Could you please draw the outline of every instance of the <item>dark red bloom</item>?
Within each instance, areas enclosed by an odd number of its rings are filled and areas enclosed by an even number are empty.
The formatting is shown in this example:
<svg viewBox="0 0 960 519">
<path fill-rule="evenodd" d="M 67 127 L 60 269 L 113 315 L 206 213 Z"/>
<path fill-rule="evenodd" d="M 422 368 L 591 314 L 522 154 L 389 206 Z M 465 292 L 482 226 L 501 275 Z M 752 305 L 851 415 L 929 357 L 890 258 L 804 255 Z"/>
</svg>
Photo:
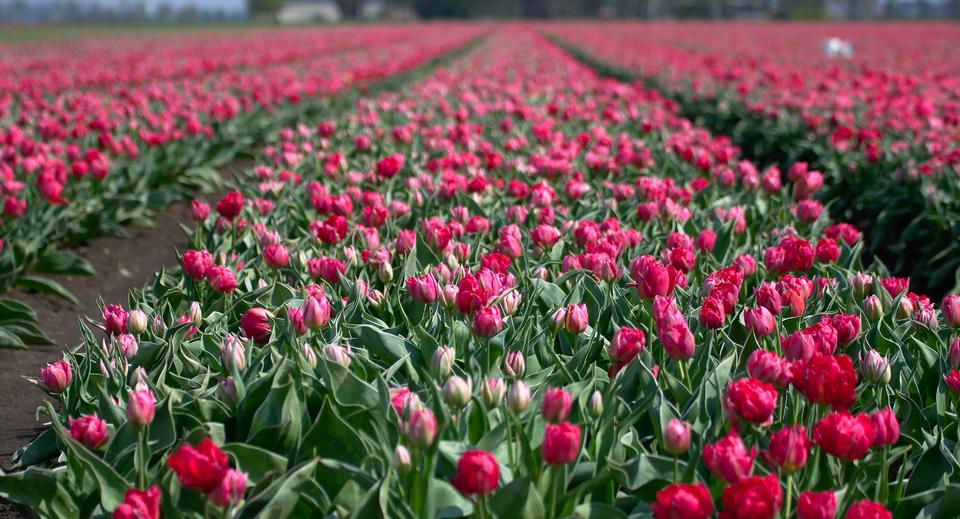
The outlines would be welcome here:
<svg viewBox="0 0 960 519">
<path fill-rule="evenodd" d="M 113 511 L 112 519 L 159 519 L 160 515 L 160 500 L 161 494 L 160 489 L 156 484 L 143 491 L 133 488 L 127 490 L 124 497 L 124 501 Z"/>
<path fill-rule="evenodd" d="M 714 506 L 709 492 L 705 485 L 701 483 L 691 484 L 677 483 L 668 486 L 657 492 L 656 497 L 656 502 L 650 505 L 653 515 L 655 519 L 707 519 L 713 516 Z"/>
<path fill-rule="evenodd" d="M 814 426 L 813 435 L 814 442 L 827 453 L 835 457 L 848 461 L 852 461 L 862 458 L 874 444 L 875 438 L 875 428 L 870 417 L 865 414 L 852 415 L 843 411 L 829 414 L 821 420 Z"/>
<path fill-rule="evenodd" d="M 845 355 L 832 356 L 823 354 L 819 354 L 793 364 L 793 386 L 811 403 L 831 406 L 835 409 L 846 409 L 855 401 L 856 397 L 855 389 L 857 384 L 857 378 L 851 359 Z"/>
<path fill-rule="evenodd" d="M 472 450 L 464 453 L 458 462 L 456 475 L 452 482 L 453 486 L 464 495 L 489 495 L 496 489 L 499 483 L 499 466 L 496 460 L 490 453 L 480 450 Z"/>
<path fill-rule="evenodd" d="M 176 475 L 181 485 L 188 489 L 208 493 L 218 488 L 228 469 L 228 460 L 226 454 L 218 448 L 210 438 L 205 438 L 195 448 L 186 442 L 178 448 L 167 460 L 167 465 Z"/>
<path fill-rule="evenodd" d="M 229 220 L 235 219 L 243 209 L 244 199 L 243 195 L 238 191 L 233 191 L 224 196 L 222 199 L 217 202 L 216 207 L 217 212 L 223 217 Z"/>
<path fill-rule="evenodd" d="M 719 515 L 719 519 L 773 519 L 778 513 L 782 504 L 782 498 L 780 486 L 776 476 L 772 474 L 764 477 L 757 476 L 745 478 L 725 488 L 722 495 L 723 510 Z"/>
</svg>

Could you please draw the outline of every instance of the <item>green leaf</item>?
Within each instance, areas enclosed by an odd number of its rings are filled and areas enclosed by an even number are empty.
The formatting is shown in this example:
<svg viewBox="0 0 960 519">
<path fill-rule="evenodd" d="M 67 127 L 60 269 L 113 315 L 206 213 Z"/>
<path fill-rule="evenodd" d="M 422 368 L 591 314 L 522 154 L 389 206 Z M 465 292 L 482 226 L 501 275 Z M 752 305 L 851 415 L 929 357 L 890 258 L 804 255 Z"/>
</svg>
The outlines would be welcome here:
<svg viewBox="0 0 960 519">
<path fill-rule="evenodd" d="M 285 472 L 288 462 L 286 457 L 255 446 L 243 443 L 229 443 L 222 446 L 222 450 L 232 455 L 236 461 L 236 469 L 247 473 L 252 483 L 255 484 L 264 478 L 272 472 Z"/>
<path fill-rule="evenodd" d="M 39 273 L 50 274 L 89 275 L 94 275 L 95 271 L 93 267 L 88 261 L 69 251 L 60 250 L 51 252 L 41 257 L 33 268 L 33 272 Z"/>
<path fill-rule="evenodd" d="M 296 505 L 299 498 L 300 489 L 308 486 L 310 481 L 314 474 L 318 460 L 312 460 L 295 469 L 284 477 L 279 479 L 249 499 L 247 503 L 237 514 L 238 519 L 268 518 L 273 519 L 282 519 L 290 516 Z"/>
<path fill-rule="evenodd" d="M 52 295 L 59 297 L 75 305 L 79 305 L 79 302 L 73 294 L 69 292 L 66 288 L 51 279 L 37 276 L 23 276 L 15 282 L 17 286 L 24 289 Z"/>
<path fill-rule="evenodd" d="M 40 517 L 49 518 L 80 517 L 80 510 L 66 489 L 66 481 L 60 481 L 59 476 L 66 476 L 66 469 L 61 469 L 54 471 L 32 467 L 25 471 L 9 474 L 0 471 L 0 497 L 28 507 Z"/>
<path fill-rule="evenodd" d="M 501 519 L 513 518 L 522 519 L 536 519 L 545 517 L 546 513 L 543 501 L 529 477 L 529 475 L 513 481 L 498 491 L 490 498 L 489 507 Z"/>
</svg>

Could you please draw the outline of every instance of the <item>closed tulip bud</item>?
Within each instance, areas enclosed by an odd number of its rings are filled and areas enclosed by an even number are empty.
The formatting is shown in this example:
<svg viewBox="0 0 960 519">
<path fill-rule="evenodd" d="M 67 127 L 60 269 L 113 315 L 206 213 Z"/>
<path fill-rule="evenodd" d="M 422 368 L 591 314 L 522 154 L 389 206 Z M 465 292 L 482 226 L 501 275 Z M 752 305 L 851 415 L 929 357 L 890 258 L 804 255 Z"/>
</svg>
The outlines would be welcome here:
<svg viewBox="0 0 960 519">
<path fill-rule="evenodd" d="M 541 413 L 545 420 L 552 423 L 556 423 L 564 421 L 567 417 L 570 411 L 572 404 L 572 396 L 562 388 L 547 388 L 544 397 L 541 408 Z"/>
<path fill-rule="evenodd" d="M 503 365 L 504 374 L 511 378 L 522 378 L 525 373 L 525 357 L 520 351 L 512 351 L 505 354 Z"/>
<path fill-rule="evenodd" d="M 469 378 L 465 380 L 455 375 L 448 378 L 442 390 L 442 396 L 445 402 L 453 411 L 457 411 L 461 409 L 469 403 L 472 393 L 472 387 Z"/>
<path fill-rule="evenodd" d="M 563 330 L 565 327 L 567 308 L 565 307 L 561 307 L 556 310 L 552 316 L 552 319 L 554 327 L 557 331 Z"/>
<path fill-rule="evenodd" d="M 796 425 L 791 427 L 786 427 L 772 434 L 770 438 L 769 448 L 764 454 L 766 459 L 771 463 L 776 465 L 786 472 L 793 472 L 802 468 L 806 465 L 808 456 L 810 441 L 807 436 L 805 427 Z"/>
<path fill-rule="evenodd" d="M 392 281 L 394 275 L 393 273 L 393 269 L 390 263 L 384 262 L 379 265 L 378 270 L 378 278 L 382 283 L 386 284 Z"/>
<path fill-rule="evenodd" d="M 345 368 L 349 368 L 351 361 L 350 353 L 348 347 L 332 344 L 328 344 L 323 347 L 323 354 L 326 360 L 340 365 Z"/>
<path fill-rule="evenodd" d="M 946 325 L 950 327 L 956 327 L 960 326 L 960 296 L 956 295 L 949 295 L 944 297 L 942 302 L 941 309 Z"/>
<path fill-rule="evenodd" d="M 687 423 L 672 417 L 664 427 L 662 432 L 664 449 L 675 456 L 678 456 L 688 451 L 691 441 L 691 434 L 690 427 Z"/>
<path fill-rule="evenodd" d="M 904 319 L 909 318 L 913 315 L 915 308 L 913 301 L 906 297 L 902 297 L 899 302 L 897 312 L 897 316 Z"/>
<path fill-rule="evenodd" d="M 146 314 L 140 310 L 133 310 L 128 313 L 127 322 L 127 332 L 134 335 L 138 335 L 144 332 L 147 328 L 148 322 Z"/>
<path fill-rule="evenodd" d="M 331 312 L 331 308 L 329 303 L 326 298 L 321 296 L 320 298 L 309 297 L 304 301 L 303 320 L 304 324 L 309 328 L 313 330 L 319 329 L 326 325 L 329 321 Z"/>
<path fill-rule="evenodd" d="M 507 402 L 508 408 L 515 413 L 522 413 L 529 405 L 531 398 L 529 387 L 523 380 L 516 380 L 512 385 L 508 393 Z"/>
<path fill-rule="evenodd" d="M 144 428 L 153 421 L 155 412 L 155 400 L 152 392 L 148 389 L 137 389 L 130 393 L 127 404 L 127 413 L 128 421 L 137 427 Z"/>
<path fill-rule="evenodd" d="M 120 352 L 125 359 L 131 359 L 136 356 L 139 346 L 138 340 L 133 335 L 125 334 L 118 337 L 117 342 Z"/>
<path fill-rule="evenodd" d="M 415 409 L 410 413 L 410 417 L 405 427 L 408 440 L 412 446 L 418 449 L 423 449 L 432 445 L 436 435 L 436 421 L 434 415 L 430 409 L 426 408 Z"/>
<path fill-rule="evenodd" d="M 875 384 L 888 384 L 891 378 L 891 369 L 888 360 L 875 350 L 868 350 L 866 354 L 861 356 L 860 361 L 861 371 L 864 379 Z"/>
<path fill-rule="evenodd" d="M 68 361 L 61 360 L 47 365 L 39 371 L 38 384 L 47 391 L 54 394 L 62 392 L 69 384 L 72 378 L 72 374 L 71 367 Z"/>
<path fill-rule="evenodd" d="M 484 381 L 481 386 L 481 398 L 485 405 L 492 408 L 501 404 L 506 393 L 506 386 L 501 378 L 492 378 Z"/>
<path fill-rule="evenodd" d="M 370 305 L 375 309 L 381 308 L 384 302 L 384 295 L 380 290 L 376 289 L 372 289 L 368 291 L 366 298 Z"/>
<path fill-rule="evenodd" d="M 194 301 L 190 304 L 188 314 L 190 319 L 192 323 L 196 324 L 200 324 L 203 317 L 202 308 L 199 302 Z"/>
<path fill-rule="evenodd" d="M 885 314 L 882 300 L 877 295 L 869 295 L 864 300 L 863 306 L 865 315 L 869 321 L 876 321 Z"/>
<path fill-rule="evenodd" d="M 850 281 L 854 294 L 858 296 L 863 296 L 869 292 L 873 283 L 873 278 L 871 275 L 863 273 L 857 273 Z"/>
<path fill-rule="evenodd" d="M 455 353 L 453 349 L 445 346 L 440 346 L 434 353 L 432 357 L 431 365 L 433 372 L 438 379 L 445 379 L 451 373 L 455 358 Z"/>
<path fill-rule="evenodd" d="M 270 318 L 271 314 L 264 308 L 255 307 L 248 310 L 242 317 L 240 321 L 240 328 L 244 336 L 251 339 L 258 344 L 266 343 L 269 339 L 271 334 Z"/>
<path fill-rule="evenodd" d="M 440 289 L 436 280 L 431 274 L 425 274 L 419 277 L 408 277 L 406 283 L 406 290 L 414 300 L 424 304 L 429 304 L 435 301 L 439 298 Z"/>
<path fill-rule="evenodd" d="M 314 349 L 309 344 L 305 344 L 302 349 L 303 356 L 309 366 L 314 369 L 318 366 L 318 358 Z"/>
<path fill-rule="evenodd" d="M 500 305 L 504 315 L 513 315 L 518 310 L 522 298 L 520 294 L 517 290 L 512 290 L 504 294 L 500 302 Z"/>
<path fill-rule="evenodd" d="M 960 337 L 956 337 L 951 341 L 949 351 L 949 359 L 951 367 L 955 368 L 960 367 Z"/>
<path fill-rule="evenodd" d="M 775 324 L 774 317 L 767 308 L 760 306 L 759 307 L 747 309 L 744 314 L 744 320 L 746 328 L 749 332 L 753 332 L 755 336 L 759 338 L 767 336 L 771 334 L 775 331 Z"/>
<path fill-rule="evenodd" d="M 440 303 L 446 308 L 450 309 L 455 307 L 457 295 L 460 291 L 456 285 L 448 284 L 440 291 Z"/>
<path fill-rule="evenodd" d="M 565 422 L 553 424 L 547 424 L 541 446 L 541 455 L 545 463 L 549 465 L 564 465 L 574 462 L 579 454 L 580 446 L 580 428 L 576 425 Z"/>
<path fill-rule="evenodd" d="M 895 444 L 899 440 L 900 432 L 900 427 L 895 414 L 889 407 L 878 410 L 870 415 L 871 421 L 873 422 L 875 433 L 873 446 L 890 446 Z"/>
<path fill-rule="evenodd" d="M 207 495 L 209 499 L 213 504 L 222 508 L 226 508 L 237 505 L 244 499 L 247 483 L 247 474 L 231 468 L 227 470 L 218 487 Z"/>
<path fill-rule="evenodd" d="M 221 400 L 229 406 L 231 407 L 236 404 L 238 396 L 236 387 L 232 377 L 228 377 L 222 380 L 221 380 L 218 386 L 218 394 Z"/>
<path fill-rule="evenodd" d="M 155 335 L 160 336 L 164 334 L 166 330 L 166 326 L 163 320 L 160 315 L 155 315 L 151 325 L 151 330 Z"/>
<path fill-rule="evenodd" d="M 220 347 L 221 360 L 225 368 L 229 370 L 236 368 L 239 372 L 245 368 L 246 358 L 245 348 L 241 340 L 234 334 L 228 333 L 221 344 Z"/>
<path fill-rule="evenodd" d="M 458 461 L 456 475 L 452 482 L 453 486 L 462 494 L 469 496 L 474 495 L 489 495 L 495 491 L 499 483 L 499 466 L 495 458 L 487 452 L 479 450 L 471 450 L 464 453 Z"/>
<path fill-rule="evenodd" d="M 599 418 L 602 414 L 604 409 L 602 396 L 600 392 L 595 390 L 591 395 L 589 402 L 588 411 L 591 417 L 595 419 Z"/>
<path fill-rule="evenodd" d="M 473 325 L 473 331 L 476 336 L 486 338 L 492 337 L 498 334 L 501 330 L 503 326 L 503 321 L 498 308 L 494 306 L 483 307 L 474 314 Z"/>
<path fill-rule="evenodd" d="M 401 474 L 405 474 L 409 472 L 412 465 L 411 456 L 407 448 L 399 444 L 395 449 L 393 455 L 393 462 L 395 467 Z"/>
<path fill-rule="evenodd" d="M 130 385 L 135 388 L 148 387 L 147 381 L 148 377 L 146 371 L 143 367 L 137 367 L 133 372 L 130 378 Z"/>
</svg>

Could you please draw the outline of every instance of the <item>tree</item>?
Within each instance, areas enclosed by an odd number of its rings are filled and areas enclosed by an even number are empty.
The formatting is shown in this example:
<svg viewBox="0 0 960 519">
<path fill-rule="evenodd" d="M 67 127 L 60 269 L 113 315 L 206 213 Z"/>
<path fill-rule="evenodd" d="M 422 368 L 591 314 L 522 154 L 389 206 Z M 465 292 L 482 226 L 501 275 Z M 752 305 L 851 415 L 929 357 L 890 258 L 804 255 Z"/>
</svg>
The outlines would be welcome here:
<svg viewBox="0 0 960 519">
<path fill-rule="evenodd" d="M 285 0 L 247 0 L 247 4 L 248 12 L 252 15 L 259 15 L 272 14 L 282 9 L 285 4 Z"/>
</svg>

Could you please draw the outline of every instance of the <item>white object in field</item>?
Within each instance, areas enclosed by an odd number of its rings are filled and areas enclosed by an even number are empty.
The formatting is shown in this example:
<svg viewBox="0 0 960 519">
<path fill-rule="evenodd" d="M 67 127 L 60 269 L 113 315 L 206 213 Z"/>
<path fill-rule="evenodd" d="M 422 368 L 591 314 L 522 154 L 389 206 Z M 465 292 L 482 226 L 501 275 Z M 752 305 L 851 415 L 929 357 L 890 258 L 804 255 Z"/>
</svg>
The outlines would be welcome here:
<svg viewBox="0 0 960 519">
<path fill-rule="evenodd" d="M 853 47 L 851 42 L 837 37 L 831 37 L 823 42 L 822 47 L 824 55 L 829 58 L 849 58 L 853 56 Z"/>
</svg>

